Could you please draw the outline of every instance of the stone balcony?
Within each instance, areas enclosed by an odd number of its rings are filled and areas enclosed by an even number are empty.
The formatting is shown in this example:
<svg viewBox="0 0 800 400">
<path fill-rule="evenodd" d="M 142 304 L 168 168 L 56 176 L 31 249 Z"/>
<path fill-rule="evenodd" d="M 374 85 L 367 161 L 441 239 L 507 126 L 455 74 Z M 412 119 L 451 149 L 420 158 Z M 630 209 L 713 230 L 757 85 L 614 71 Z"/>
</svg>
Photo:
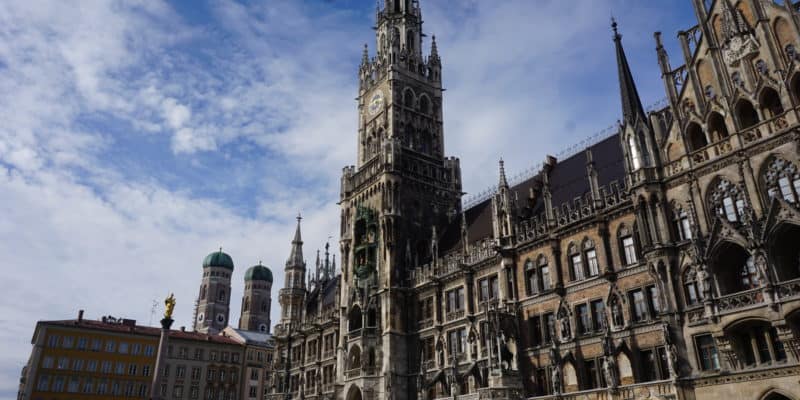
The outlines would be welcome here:
<svg viewBox="0 0 800 400">
<path fill-rule="evenodd" d="M 709 162 L 732 153 L 736 150 L 747 147 L 769 137 L 786 130 L 790 126 L 795 126 L 798 122 L 793 109 L 775 117 L 738 132 L 733 133 L 727 137 L 718 140 L 666 164 L 664 171 L 666 177 L 675 176 L 687 170 L 705 165 Z"/>
<path fill-rule="evenodd" d="M 552 400 L 617 400 L 640 399 L 661 399 L 666 400 L 677 399 L 677 395 L 674 390 L 674 386 L 672 382 L 668 380 L 662 381 L 654 381 L 623 386 L 619 386 L 616 391 L 612 391 L 607 388 L 602 388 L 563 393 L 559 395 L 551 395 L 530 397 L 529 400 Z"/>
</svg>

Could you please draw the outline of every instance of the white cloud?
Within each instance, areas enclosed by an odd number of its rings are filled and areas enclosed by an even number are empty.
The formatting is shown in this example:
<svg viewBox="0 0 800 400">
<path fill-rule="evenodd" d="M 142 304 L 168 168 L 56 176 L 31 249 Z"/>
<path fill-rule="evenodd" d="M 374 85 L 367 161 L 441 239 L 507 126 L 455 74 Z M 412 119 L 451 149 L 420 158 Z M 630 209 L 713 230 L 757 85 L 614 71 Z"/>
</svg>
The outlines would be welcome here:
<svg viewBox="0 0 800 400">
<path fill-rule="evenodd" d="M 288 254 L 296 212 L 303 211 L 307 259 L 338 229 L 338 179 L 342 166 L 356 162 L 356 66 L 363 41 L 374 47 L 370 26 L 371 4 L 358 15 L 334 8 L 336 2 L 307 7 L 293 0 L 276 0 L 263 3 L 212 2 L 207 26 L 196 26 L 176 13 L 169 2 L 144 0 L 133 2 L 88 2 L 79 7 L 63 1 L 0 2 L 0 214 L 0 242 L 8 298 L 30 300 L 0 303 L 0 316 L 5 322 L 0 341 L 9 347 L 0 353 L 0 398 L 15 391 L 17 374 L 29 351 L 27 343 L 36 320 L 69 318 L 85 307 L 88 317 L 115 314 L 149 322 L 151 301 L 176 292 L 178 325 L 189 325 L 200 276 L 200 263 L 205 254 L 222 245 L 235 259 L 234 292 L 238 297 L 245 268 L 262 260 L 275 271 L 274 299 L 283 283 L 281 270 Z M 466 190 L 474 191 L 496 181 L 496 161 L 502 154 L 511 170 L 525 168 L 572 142 L 608 125 L 617 116 L 616 77 L 607 18 L 610 0 L 575 6 L 568 2 L 476 1 L 454 2 L 444 0 L 423 2 L 427 32 L 436 33 L 445 68 L 445 130 L 447 154 L 461 157 Z M 199 188 L 178 184 L 204 168 L 223 168 L 222 162 L 252 165 L 204 187 L 223 188 L 209 196 Z M 646 6 L 627 4 L 625 13 L 633 22 L 653 14 Z M 169 153 L 154 161 L 140 149 L 163 144 Z M 579 91 L 572 82 L 596 75 L 598 70 L 607 71 Z M 237 297 L 230 312 L 234 323 L 238 318 Z M 649 36 L 650 21 L 635 25 Z M 147 172 L 136 174 L 128 170 L 131 164 Z M 273 300 L 273 321 L 277 321 L 278 303 Z M 224 197 L 229 189 L 245 198 Z M 162 165 L 177 165 L 188 170 L 174 171 Z"/>
</svg>

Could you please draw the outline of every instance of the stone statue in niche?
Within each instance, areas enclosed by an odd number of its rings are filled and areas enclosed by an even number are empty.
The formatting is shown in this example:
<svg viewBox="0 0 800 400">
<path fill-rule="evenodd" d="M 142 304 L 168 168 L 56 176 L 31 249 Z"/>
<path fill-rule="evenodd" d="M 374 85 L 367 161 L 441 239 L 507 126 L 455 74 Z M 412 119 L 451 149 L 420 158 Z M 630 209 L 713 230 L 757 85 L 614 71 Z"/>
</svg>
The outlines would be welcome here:
<svg viewBox="0 0 800 400">
<path fill-rule="evenodd" d="M 612 388 L 616 388 L 618 385 L 616 368 L 616 363 L 613 355 L 607 355 L 603 360 L 603 364 L 602 364 L 604 376 L 608 387 Z"/>
<path fill-rule="evenodd" d="M 702 296 L 705 301 L 711 298 L 711 287 L 710 276 L 704 265 L 700 265 L 697 269 L 696 277 L 700 285 L 701 291 Z"/>
</svg>

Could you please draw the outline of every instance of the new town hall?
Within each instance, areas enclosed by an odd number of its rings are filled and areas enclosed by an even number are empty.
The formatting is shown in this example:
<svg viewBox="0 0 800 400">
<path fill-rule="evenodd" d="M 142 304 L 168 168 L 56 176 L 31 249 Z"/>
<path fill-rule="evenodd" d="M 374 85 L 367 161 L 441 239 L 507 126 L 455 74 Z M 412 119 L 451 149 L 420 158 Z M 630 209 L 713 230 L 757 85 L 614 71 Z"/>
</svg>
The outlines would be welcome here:
<svg viewBox="0 0 800 400">
<path fill-rule="evenodd" d="M 462 209 L 460 160 L 444 155 L 442 61 L 433 36 L 427 56 L 422 53 L 422 14 L 417 0 L 385 0 L 376 22 L 376 52 L 372 57 L 365 46 L 359 72 L 357 165 L 344 168 L 341 183 L 340 276 L 316 271 L 310 284 L 297 239 L 286 269 L 286 287 L 280 290 L 281 318 L 275 330 L 274 398 L 405 399 L 461 398 L 671 399 L 800 399 L 800 178 L 798 105 L 800 101 L 800 15 L 795 4 L 762 0 L 684 2 L 694 7 L 699 24 L 679 33 L 683 64 L 673 67 L 657 33 L 654 39 L 669 105 L 650 113 L 644 111 L 615 24 L 613 35 L 619 73 L 622 118 L 619 132 L 563 160 L 547 157 L 540 172 L 511 186 L 500 163 L 498 187 L 490 197 Z"/>
<path fill-rule="evenodd" d="M 800 8 L 790 0 L 684 0 L 680 6 L 693 7 L 699 23 L 679 33 L 681 66 L 673 66 L 656 32 L 656 53 L 667 97 L 666 106 L 648 113 L 643 109 L 615 22 L 612 38 L 618 64 L 622 118 L 617 132 L 563 159 L 547 157 L 535 175 L 510 183 L 500 162 L 497 186 L 490 196 L 462 205 L 462 178 L 458 158 L 444 156 L 442 62 L 433 36 L 429 54 L 423 56 L 422 14 L 417 0 L 385 0 L 377 13 L 375 55 L 365 47 L 359 71 L 357 163 L 342 170 L 341 187 L 340 272 L 327 256 L 311 270 L 304 259 L 299 218 L 279 297 L 281 312 L 272 338 L 260 338 L 273 353 L 262 366 L 268 379 L 242 398 L 369 400 L 396 399 L 725 399 L 800 400 L 800 95 Z M 206 335 L 227 331 L 241 342 L 269 330 L 271 272 L 249 273 L 240 330 L 227 328 L 231 262 L 221 251 L 206 261 L 194 328 Z M 176 333 L 183 340 L 212 341 Z M 237 341 L 215 339 L 234 349 Z"/>
</svg>

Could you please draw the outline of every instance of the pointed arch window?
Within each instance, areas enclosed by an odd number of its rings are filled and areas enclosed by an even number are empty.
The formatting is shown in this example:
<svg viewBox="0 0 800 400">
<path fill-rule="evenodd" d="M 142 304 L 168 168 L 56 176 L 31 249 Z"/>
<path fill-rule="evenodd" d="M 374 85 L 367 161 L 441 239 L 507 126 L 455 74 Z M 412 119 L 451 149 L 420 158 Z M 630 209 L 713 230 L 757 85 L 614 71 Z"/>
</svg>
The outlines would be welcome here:
<svg viewBox="0 0 800 400">
<path fill-rule="evenodd" d="M 200 300 L 204 300 L 206 299 L 206 295 L 207 289 L 206 285 L 202 285 L 201 287 L 200 296 Z"/>
<path fill-rule="evenodd" d="M 800 174 L 797 167 L 793 164 L 781 158 L 774 158 L 768 165 L 763 177 L 767 192 L 768 198 L 779 197 L 790 203 L 797 204 L 800 199 Z"/>
<path fill-rule="evenodd" d="M 226 298 L 226 293 L 224 289 L 221 289 L 218 294 L 218 296 L 217 301 L 220 302 L 224 303 Z"/>
<path fill-rule="evenodd" d="M 743 214 L 745 210 L 744 196 L 740 188 L 729 181 L 725 179 L 720 179 L 713 188 L 710 194 L 709 201 L 709 208 L 715 211 L 717 215 L 731 222 L 738 222 Z"/>
<path fill-rule="evenodd" d="M 414 95 L 412 91 L 410 89 L 406 89 L 404 93 L 404 105 L 407 107 L 413 107 L 414 103 Z"/>
</svg>

